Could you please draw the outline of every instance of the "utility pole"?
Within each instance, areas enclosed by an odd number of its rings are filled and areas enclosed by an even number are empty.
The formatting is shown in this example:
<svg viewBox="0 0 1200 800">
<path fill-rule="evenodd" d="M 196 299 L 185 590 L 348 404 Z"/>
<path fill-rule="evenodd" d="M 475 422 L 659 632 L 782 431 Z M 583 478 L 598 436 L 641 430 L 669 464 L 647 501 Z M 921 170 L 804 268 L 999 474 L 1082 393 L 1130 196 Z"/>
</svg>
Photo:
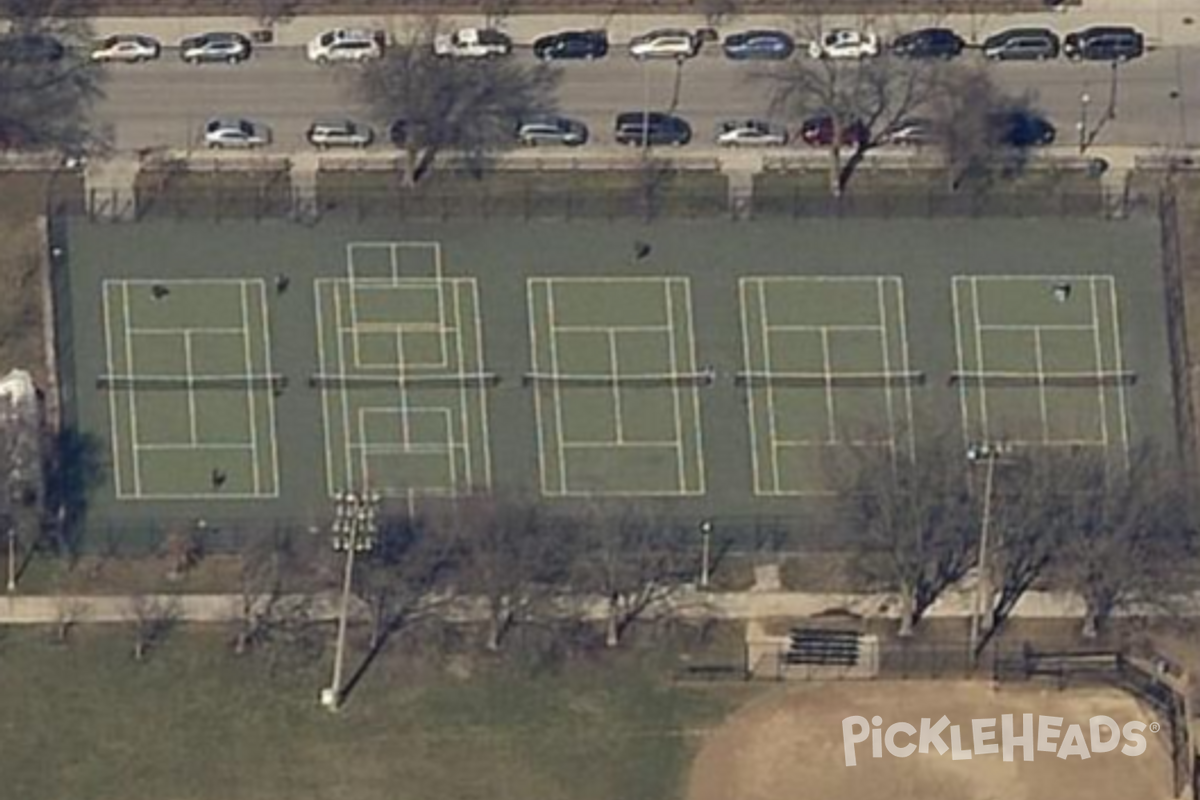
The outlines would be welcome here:
<svg viewBox="0 0 1200 800">
<path fill-rule="evenodd" d="M 710 579 L 710 541 L 713 528 L 713 523 L 709 518 L 701 521 L 699 528 L 701 535 L 701 569 L 699 583 L 699 587 L 703 590 L 708 590 Z"/>
<path fill-rule="evenodd" d="M 987 461 L 987 467 L 977 573 L 976 589 L 972 610 L 969 641 L 970 655 L 973 661 L 978 657 L 976 653 L 981 633 L 981 617 L 991 610 L 992 593 L 990 587 L 988 558 L 992 492 L 995 466 L 1001 450 L 993 445 L 982 445 L 973 450 L 978 455 L 971 460 L 976 461 L 981 459 Z"/>
<path fill-rule="evenodd" d="M 321 704 L 331 711 L 339 710 L 344 699 L 343 672 L 350 597 L 352 585 L 355 556 L 358 551 L 368 552 L 373 548 L 377 525 L 376 517 L 381 498 L 377 493 L 349 491 L 341 491 L 335 496 L 335 515 L 332 527 L 334 551 L 346 553 L 332 680 L 330 686 L 321 691 Z"/>
</svg>

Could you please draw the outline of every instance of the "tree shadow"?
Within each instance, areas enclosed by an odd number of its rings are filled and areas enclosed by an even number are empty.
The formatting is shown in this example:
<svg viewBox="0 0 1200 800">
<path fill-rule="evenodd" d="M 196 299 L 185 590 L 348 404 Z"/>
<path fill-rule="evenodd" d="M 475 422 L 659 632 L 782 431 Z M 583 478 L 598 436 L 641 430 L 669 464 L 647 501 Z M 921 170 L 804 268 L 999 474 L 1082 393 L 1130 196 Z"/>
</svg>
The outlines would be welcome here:
<svg viewBox="0 0 1200 800">
<path fill-rule="evenodd" d="M 73 561 L 78 554 L 82 530 L 82 522 L 86 515 L 92 491 L 105 482 L 106 478 L 101 440 L 96 435 L 68 426 L 52 437 L 46 452 L 46 506 L 51 515 L 46 530 L 50 537 L 49 542 L 55 551 Z"/>
</svg>

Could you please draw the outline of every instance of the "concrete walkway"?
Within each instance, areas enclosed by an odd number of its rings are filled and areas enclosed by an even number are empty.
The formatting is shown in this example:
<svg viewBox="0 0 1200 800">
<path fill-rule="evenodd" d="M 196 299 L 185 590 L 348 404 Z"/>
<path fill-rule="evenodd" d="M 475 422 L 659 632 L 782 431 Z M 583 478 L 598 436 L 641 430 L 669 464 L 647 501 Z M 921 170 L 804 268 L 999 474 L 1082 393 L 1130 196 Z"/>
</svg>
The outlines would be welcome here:
<svg viewBox="0 0 1200 800">
<path fill-rule="evenodd" d="M 130 623 L 149 607 L 180 622 L 229 623 L 243 619 L 244 598 L 237 594 L 163 594 L 130 596 L 10 595 L 0 599 L 0 625 L 52 625 L 68 619 L 77 623 Z M 704 592 L 688 585 L 651 608 L 647 616 L 753 622 L 774 618 L 801 618 L 841 613 L 873 619 L 897 619 L 902 605 L 895 594 L 806 593 L 756 589 L 744 592 Z M 1064 592 L 1028 592 L 1017 605 L 1013 617 L 1028 619 L 1083 618 L 1084 604 L 1078 596 Z M 335 620 L 340 608 L 338 595 L 330 593 L 311 595 L 291 595 L 275 599 L 274 605 L 301 610 L 312 621 Z M 946 593 L 925 615 L 932 618 L 962 618 L 971 615 L 974 593 L 968 586 Z M 439 614 L 451 622 L 486 620 L 487 609 L 480 597 L 451 600 L 439 599 Z M 598 620 L 606 618 L 607 606 L 603 597 L 587 597 L 562 600 L 558 613 Z M 1200 593 L 1178 598 L 1176 616 L 1200 617 Z M 1167 616 L 1161 607 L 1122 610 L 1117 616 Z M 352 598 L 351 615 L 363 620 L 367 609 L 360 600 Z M 261 613 L 269 601 L 260 597 L 256 607 Z"/>
</svg>

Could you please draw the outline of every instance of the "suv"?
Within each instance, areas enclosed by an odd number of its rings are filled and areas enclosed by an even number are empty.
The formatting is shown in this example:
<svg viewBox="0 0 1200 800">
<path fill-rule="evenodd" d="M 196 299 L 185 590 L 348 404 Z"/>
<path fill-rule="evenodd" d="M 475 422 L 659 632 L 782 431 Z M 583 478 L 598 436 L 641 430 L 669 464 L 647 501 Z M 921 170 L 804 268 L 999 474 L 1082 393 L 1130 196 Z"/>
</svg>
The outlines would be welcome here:
<svg viewBox="0 0 1200 800">
<path fill-rule="evenodd" d="M 1144 54 L 1144 36 L 1133 27 L 1108 27 L 1098 26 L 1071 33 L 1066 36 L 1063 43 L 1063 51 L 1069 59 L 1077 60 L 1124 61 L 1139 57 Z"/>
<path fill-rule="evenodd" d="M 615 139 L 617 143 L 627 145 L 660 145 L 667 144 L 681 146 L 690 142 L 692 132 L 689 124 L 680 117 L 660 112 L 628 112 L 617 115 L 615 127 Z"/>
<path fill-rule="evenodd" d="M 323 149 L 334 147 L 349 147 L 364 148 L 370 145 L 374 138 L 372 129 L 364 125 L 358 124 L 348 119 L 325 119 L 315 121 L 306 132 L 306 138 L 313 146 Z"/>
<path fill-rule="evenodd" d="M 1018 28 L 1004 31 L 989 37 L 984 41 L 982 47 L 984 56 L 989 59 L 1002 61 L 1009 60 L 1042 60 L 1058 58 L 1060 48 L 1060 39 L 1053 31 L 1043 28 Z"/>
<path fill-rule="evenodd" d="M 602 30 L 591 30 L 587 31 L 567 31 L 540 37 L 533 44 L 533 52 L 536 57 L 543 60 L 568 59 L 594 59 L 604 57 L 608 50 L 608 40 L 606 32 Z"/>
<path fill-rule="evenodd" d="M 361 62 L 380 58 L 383 53 L 380 37 L 370 31 L 359 29 L 335 29 L 319 35 L 307 44 L 307 56 L 309 60 L 321 64 L 333 62 Z"/>
<path fill-rule="evenodd" d="M 213 32 L 185 38 L 180 43 L 180 58 L 185 62 L 195 64 L 221 62 L 236 63 L 248 59 L 251 54 L 251 44 L 249 39 L 241 34 L 229 32 Z"/>
<path fill-rule="evenodd" d="M 657 29 L 630 39 L 629 52 L 636 59 L 659 58 L 673 58 L 681 61 L 694 56 L 698 53 L 701 43 L 693 33 L 682 29 Z"/>
<path fill-rule="evenodd" d="M 442 57 L 467 58 L 487 58 L 511 54 L 513 44 L 511 38 L 500 31 L 489 28 L 463 28 L 451 33 L 436 35 L 433 45 L 435 54 Z"/>
<path fill-rule="evenodd" d="M 900 35 L 892 42 L 891 49 L 895 55 L 911 58 L 942 58 L 947 59 L 959 56 L 965 45 L 964 40 L 953 31 L 946 28 L 927 28 Z"/>
<path fill-rule="evenodd" d="M 561 145 L 570 147 L 582 145 L 587 141 L 588 133 L 587 128 L 580 122 L 562 117 L 542 117 L 523 121 L 519 125 L 517 131 L 517 140 L 523 145 L 532 147 L 543 144 Z"/>
</svg>

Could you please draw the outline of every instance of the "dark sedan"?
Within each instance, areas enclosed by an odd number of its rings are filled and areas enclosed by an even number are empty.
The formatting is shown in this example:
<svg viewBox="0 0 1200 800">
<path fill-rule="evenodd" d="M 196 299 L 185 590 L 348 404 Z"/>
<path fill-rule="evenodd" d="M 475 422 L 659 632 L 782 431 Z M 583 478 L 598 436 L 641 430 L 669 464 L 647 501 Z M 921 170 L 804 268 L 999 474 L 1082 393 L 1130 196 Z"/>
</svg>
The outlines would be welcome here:
<svg viewBox="0 0 1200 800">
<path fill-rule="evenodd" d="M 1056 140 L 1056 129 L 1051 123 L 1037 113 L 1027 110 L 1014 110 L 993 116 L 991 120 L 998 141 L 1004 145 L 1020 149 L 1050 145 Z"/>
<path fill-rule="evenodd" d="M 536 57 L 543 60 L 578 59 L 590 60 L 604 57 L 608 51 L 608 40 L 606 32 L 601 30 L 590 30 L 586 31 L 567 31 L 540 37 L 533 44 L 533 52 Z"/>
<path fill-rule="evenodd" d="M 891 51 L 898 56 L 917 59 L 929 59 L 936 58 L 949 59 L 960 55 L 965 46 L 965 41 L 952 30 L 945 28 L 927 28 L 905 33 L 898 37 L 891 43 Z"/>
<path fill-rule="evenodd" d="M 730 35 L 723 41 L 723 49 L 726 57 L 735 60 L 782 60 L 791 56 L 795 48 L 794 40 L 784 32 L 769 30 L 752 30 Z"/>
</svg>

